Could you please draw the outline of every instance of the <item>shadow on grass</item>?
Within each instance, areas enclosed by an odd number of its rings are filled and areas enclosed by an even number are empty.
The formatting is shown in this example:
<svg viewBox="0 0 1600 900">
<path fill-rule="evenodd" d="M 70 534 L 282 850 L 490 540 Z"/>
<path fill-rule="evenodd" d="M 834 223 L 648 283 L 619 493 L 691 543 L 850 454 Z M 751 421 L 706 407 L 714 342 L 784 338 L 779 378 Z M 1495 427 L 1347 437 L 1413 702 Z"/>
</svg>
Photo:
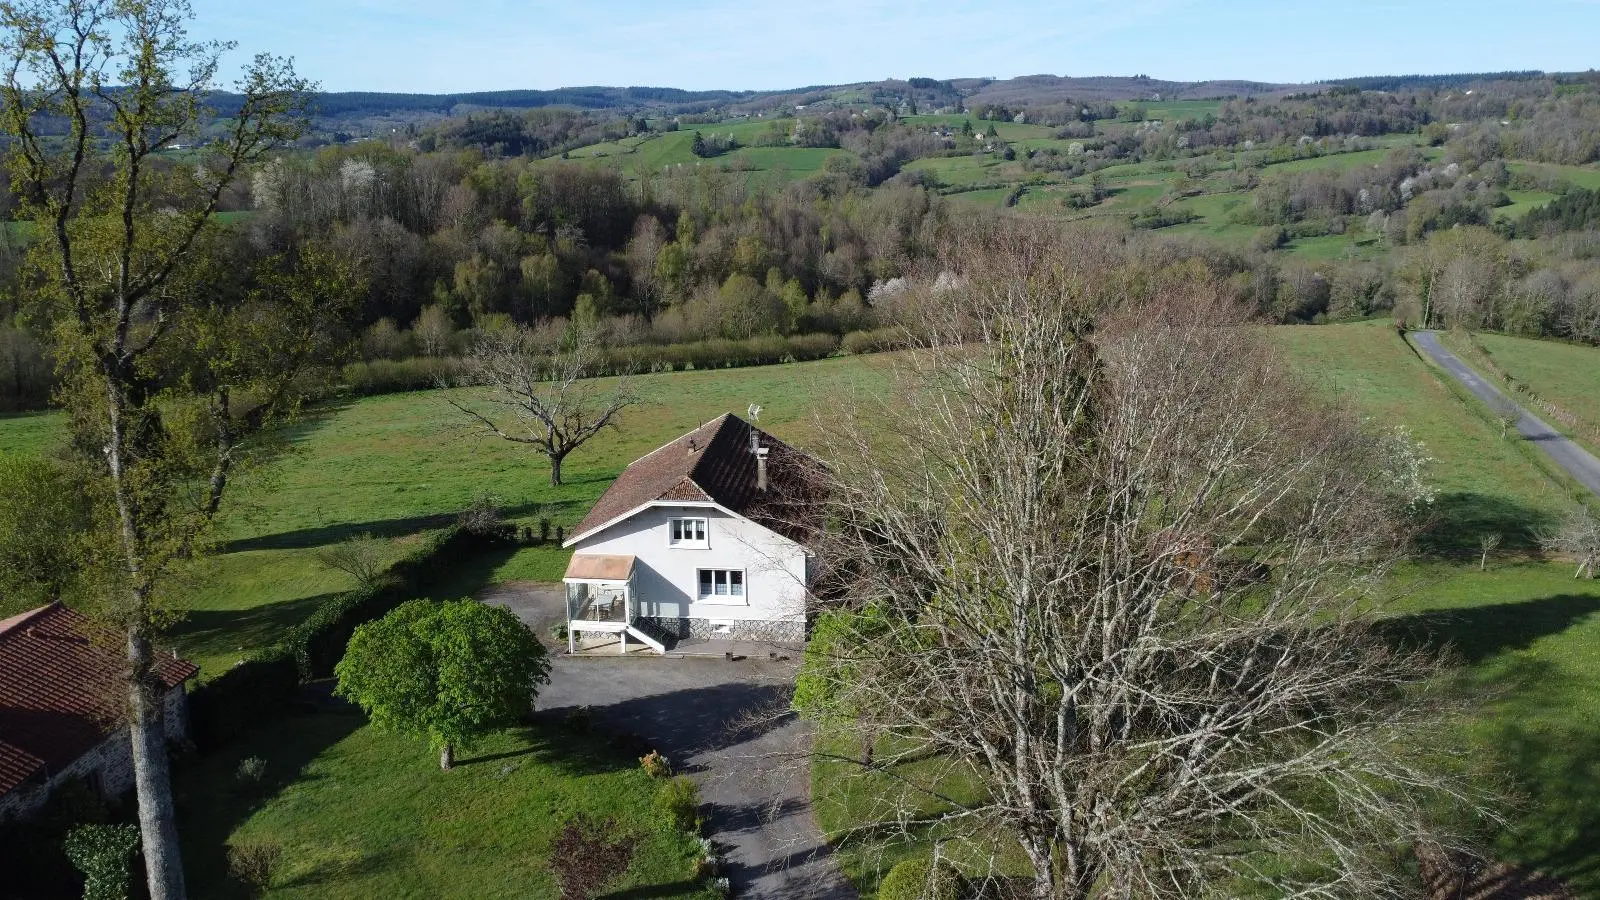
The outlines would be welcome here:
<svg viewBox="0 0 1600 900">
<path fill-rule="evenodd" d="M 525 547 L 519 544 L 497 542 L 464 558 L 453 561 L 448 567 L 434 573 L 419 585 L 419 596 L 427 596 L 440 600 L 445 600 L 476 596 L 490 585 L 497 570 Z M 554 549 L 557 545 L 549 543 L 542 546 Z"/>
<path fill-rule="evenodd" d="M 1486 705 L 1467 727 L 1470 744 L 1485 754 L 1486 769 L 1504 774 L 1517 802 L 1504 811 L 1510 824 L 1498 837 L 1495 856 L 1566 880 L 1583 896 L 1600 896 L 1600 784 L 1600 727 L 1584 685 L 1573 684 L 1575 666 L 1564 665 L 1562 653 L 1584 652 L 1583 647 L 1539 653 L 1504 653 L 1529 649 L 1538 639 L 1567 631 L 1600 613 L 1600 596 L 1566 594 L 1468 609 L 1426 612 L 1389 620 L 1382 627 L 1399 646 L 1450 648 L 1471 667 L 1461 668 L 1455 690 Z"/>
<path fill-rule="evenodd" d="M 259 727 L 230 744 L 201 757 L 184 760 L 175 768 L 174 793 L 186 871 L 194 897 L 245 898 L 253 896 L 251 889 L 228 876 L 227 841 L 237 827 L 291 784 L 306 778 L 302 770 L 322 753 L 366 724 L 366 718 L 358 712 L 323 712 L 291 716 Z M 248 788 L 236 775 L 240 761 L 255 756 L 265 761 L 265 777 L 259 785 Z"/>
<path fill-rule="evenodd" d="M 509 731 L 524 745 L 516 749 L 456 760 L 456 768 L 467 768 L 533 756 L 541 763 L 565 775 L 573 776 L 596 775 L 634 769 L 640 765 L 636 756 L 622 750 L 603 733 L 579 733 L 565 728 L 542 725 Z"/>
<path fill-rule="evenodd" d="M 352 523 L 341 523 L 234 540 L 219 547 L 218 552 L 229 553 L 253 550 L 296 549 L 324 546 L 364 534 L 385 538 L 406 536 L 428 529 L 445 527 L 456 521 L 460 511 Z M 502 508 L 499 513 L 506 518 L 520 518 L 547 509 L 562 516 L 581 505 L 576 499 L 544 503 L 526 503 Z"/>
<path fill-rule="evenodd" d="M 638 886 L 602 894 L 598 900 L 647 900 L 647 898 L 656 898 L 682 896 L 699 887 L 702 883 L 693 879 L 685 879 L 674 883 Z"/>
<path fill-rule="evenodd" d="M 1453 492 L 1436 497 L 1427 526 L 1417 540 L 1418 552 L 1425 557 L 1454 559 L 1471 558 L 1480 553 L 1480 538 L 1495 533 L 1501 537 L 1500 551 L 1516 552 L 1539 551 L 1536 533 L 1552 523 L 1547 514 L 1539 510 L 1505 498 L 1469 492 Z"/>
<path fill-rule="evenodd" d="M 236 651 L 246 652 L 275 643 L 283 638 L 287 630 L 301 623 L 321 604 L 337 594 L 325 593 L 245 609 L 229 610 L 191 610 L 170 632 L 184 652 L 197 655 L 221 655 Z"/>
<path fill-rule="evenodd" d="M 1521 802 L 1509 813 L 1510 826 L 1498 841 L 1501 855 L 1507 860 L 1564 879 L 1583 897 L 1600 897 L 1600 805 L 1595 798 L 1600 797 L 1600 722 L 1580 702 L 1572 702 L 1566 691 L 1571 673 L 1550 660 L 1521 655 L 1508 661 L 1485 685 L 1506 698 L 1478 728 L 1478 742 L 1487 748 L 1495 767 L 1506 773 Z"/>
<path fill-rule="evenodd" d="M 1554 595 L 1531 600 L 1459 609 L 1429 611 L 1389 619 L 1380 624 L 1381 631 L 1391 642 L 1407 648 L 1449 649 L 1467 663 L 1475 664 L 1503 651 L 1526 649 L 1537 639 L 1562 632 L 1600 610 L 1600 595 Z"/>
</svg>

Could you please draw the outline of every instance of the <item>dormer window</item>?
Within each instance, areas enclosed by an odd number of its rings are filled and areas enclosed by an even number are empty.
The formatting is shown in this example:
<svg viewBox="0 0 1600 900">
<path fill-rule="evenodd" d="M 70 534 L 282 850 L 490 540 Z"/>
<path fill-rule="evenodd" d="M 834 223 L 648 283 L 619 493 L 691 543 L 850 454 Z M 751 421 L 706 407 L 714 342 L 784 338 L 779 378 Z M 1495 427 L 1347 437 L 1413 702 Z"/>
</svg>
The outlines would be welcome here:
<svg viewBox="0 0 1600 900">
<path fill-rule="evenodd" d="M 709 525 L 707 518 L 671 518 L 669 522 L 669 546 L 679 548 L 690 548 L 705 549 L 709 547 L 708 535 Z"/>
</svg>

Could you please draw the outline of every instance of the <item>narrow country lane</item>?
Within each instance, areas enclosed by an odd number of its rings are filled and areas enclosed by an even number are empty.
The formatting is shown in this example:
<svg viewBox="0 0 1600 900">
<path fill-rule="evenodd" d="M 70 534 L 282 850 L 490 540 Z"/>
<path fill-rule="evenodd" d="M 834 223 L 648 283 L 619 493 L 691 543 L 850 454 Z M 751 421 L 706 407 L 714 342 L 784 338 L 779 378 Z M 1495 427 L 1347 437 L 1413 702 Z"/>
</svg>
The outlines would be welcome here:
<svg viewBox="0 0 1600 900">
<path fill-rule="evenodd" d="M 1514 427 L 1523 438 L 1534 443 L 1558 465 L 1580 483 L 1600 496 L 1600 460 L 1520 405 L 1479 375 L 1453 353 L 1443 347 L 1435 331 L 1420 331 L 1412 334 L 1419 349 L 1444 368 L 1480 400 L 1491 405 L 1510 403 L 1520 411 L 1520 417 Z"/>
</svg>

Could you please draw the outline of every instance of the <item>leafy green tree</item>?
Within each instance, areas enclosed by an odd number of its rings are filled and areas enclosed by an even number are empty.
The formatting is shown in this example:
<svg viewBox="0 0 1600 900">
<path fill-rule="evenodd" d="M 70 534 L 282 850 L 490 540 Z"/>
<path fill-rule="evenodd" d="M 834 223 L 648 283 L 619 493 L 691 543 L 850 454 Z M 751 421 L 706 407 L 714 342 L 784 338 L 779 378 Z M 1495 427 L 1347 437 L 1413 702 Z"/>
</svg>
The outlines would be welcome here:
<svg viewBox="0 0 1600 900">
<path fill-rule="evenodd" d="M 89 553 L 91 506 L 83 488 L 66 467 L 38 457 L 10 454 L 0 458 L 0 618 L 73 596 L 84 584 Z"/>
<path fill-rule="evenodd" d="M 131 825 L 88 824 L 76 828 L 67 835 L 64 845 L 64 850 L 68 858 L 85 876 L 83 900 L 128 900 L 132 891 L 131 859 L 139 848 L 139 829 Z"/>
<path fill-rule="evenodd" d="M 175 603 L 170 576 L 199 550 L 230 481 L 251 454 L 249 440 L 295 410 L 293 384 L 335 331 L 324 316 L 339 306 L 329 300 L 328 265 L 304 274 L 299 257 L 244 284 L 218 259 L 229 238 L 215 214 L 222 196 L 272 149 L 303 134 L 309 86 L 285 59 L 258 55 L 232 88 L 227 118 L 219 120 L 205 104 L 218 91 L 221 56 L 232 45 L 191 40 L 186 31 L 193 14 L 186 0 L 18 0 L 0 4 L 0 121 L 20 217 L 31 220 L 36 234 L 23 269 L 23 289 L 50 327 L 78 460 L 96 498 L 94 531 L 117 565 L 97 586 L 104 619 L 125 632 L 127 704 L 148 889 L 153 900 L 178 900 L 185 896 L 159 691 L 154 689 L 155 642 Z M 177 141 L 196 148 L 184 165 L 169 165 L 160 154 Z"/>
<path fill-rule="evenodd" d="M 467 599 L 441 603 L 422 599 L 402 605 L 384 617 L 356 628 L 342 660 L 337 664 L 338 694 L 362 706 L 376 727 L 426 737 L 439 752 L 441 769 L 451 769 L 456 748 L 466 748 L 495 730 L 515 723 L 529 711 L 538 687 L 548 682 L 549 664 L 544 647 L 510 610 Z"/>
</svg>

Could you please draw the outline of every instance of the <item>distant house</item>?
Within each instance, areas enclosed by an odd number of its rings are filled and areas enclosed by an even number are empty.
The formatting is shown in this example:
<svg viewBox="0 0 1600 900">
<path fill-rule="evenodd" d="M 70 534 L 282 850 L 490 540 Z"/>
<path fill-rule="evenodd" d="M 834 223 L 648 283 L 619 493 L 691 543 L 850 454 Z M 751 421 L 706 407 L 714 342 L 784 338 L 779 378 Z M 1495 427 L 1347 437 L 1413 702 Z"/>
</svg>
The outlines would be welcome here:
<svg viewBox="0 0 1600 900">
<path fill-rule="evenodd" d="M 576 549 L 565 575 L 570 651 L 582 633 L 617 633 L 625 653 L 630 637 L 663 653 L 672 642 L 688 639 L 800 641 L 804 636 L 806 587 L 811 575 L 812 556 L 806 543 L 815 504 L 816 461 L 732 414 L 725 414 L 633 462 L 601 497 L 564 545 Z"/>
<path fill-rule="evenodd" d="M 133 787 L 132 749 L 128 729 L 122 722 L 125 696 L 120 635 L 97 626 L 82 615 L 57 603 L 0 621 L 0 820 L 24 818 L 39 809 L 56 787 L 71 779 L 83 779 L 106 799 L 116 799 Z M 164 710 L 167 738 L 177 741 L 187 736 L 186 681 L 199 671 L 193 664 L 169 654 L 160 661 L 156 673 L 165 692 Z"/>
</svg>

